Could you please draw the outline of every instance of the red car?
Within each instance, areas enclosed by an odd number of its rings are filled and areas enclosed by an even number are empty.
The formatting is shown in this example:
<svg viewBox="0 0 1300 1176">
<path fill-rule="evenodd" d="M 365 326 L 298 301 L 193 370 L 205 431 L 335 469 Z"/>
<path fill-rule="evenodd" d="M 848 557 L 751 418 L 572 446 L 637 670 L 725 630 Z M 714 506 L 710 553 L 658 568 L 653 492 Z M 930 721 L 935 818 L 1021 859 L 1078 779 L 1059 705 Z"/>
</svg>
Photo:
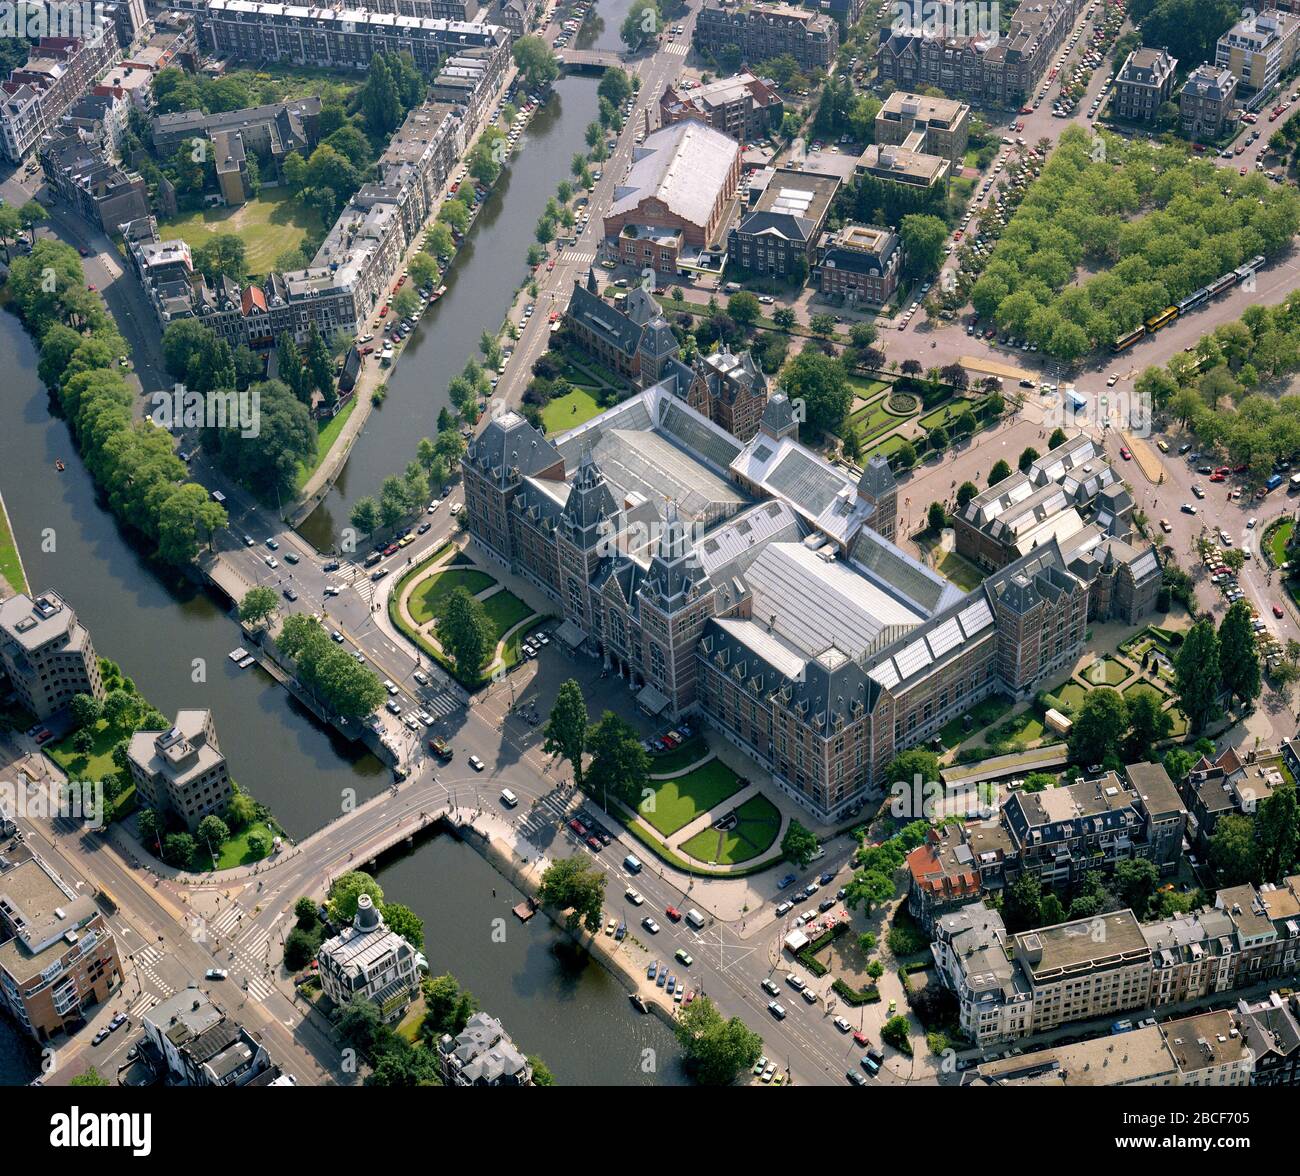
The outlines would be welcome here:
<svg viewBox="0 0 1300 1176">
<path fill-rule="evenodd" d="M 1121 446 L 1120 451 L 1119 451 L 1122 458 L 1127 461 L 1131 459 L 1132 456 L 1127 447 Z"/>
<path fill-rule="evenodd" d="M 589 836 L 586 841 L 587 845 L 594 851 L 598 853 L 603 849 L 603 845 L 597 837 L 593 836 Z"/>
<path fill-rule="evenodd" d="M 92 293 L 96 292 L 96 286 L 92 285 L 87 285 L 87 290 Z"/>
<path fill-rule="evenodd" d="M 36 736 L 36 741 L 38 744 L 42 744 L 52 738 L 52 732 L 47 729 L 42 729 Z"/>
<path fill-rule="evenodd" d="M 861 1047 L 867 1047 L 870 1043 L 869 1039 L 864 1032 L 853 1032 L 853 1039 L 856 1044 Z"/>
<path fill-rule="evenodd" d="M 1284 612 L 1282 608 L 1279 604 L 1275 603 L 1272 606 L 1272 610 L 1275 617 L 1280 618 L 1284 617 Z"/>
<path fill-rule="evenodd" d="M 395 554 L 399 549 L 397 544 L 393 543 L 385 547 L 383 553 L 385 557 Z"/>
<path fill-rule="evenodd" d="M 569 827 L 580 836 L 585 837 L 587 833 L 586 827 L 576 818 L 569 821 Z"/>
<path fill-rule="evenodd" d="M 682 917 L 681 912 L 676 908 L 672 906 L 667 907 L 665 912 L 668 918 L 674 922 L 680 921 Z"/>
<path fill-rule="evenodd" d="M 90 256 L 90 252 L 87 248 L 83 247 L 78 247 L 78 251 L 80 256 L 84 258 Z"/>
<path fill-rule="evenodd" d="M 548 271 L 553 271 L 555 266 L 555 259 L 551 258 L 547 263 L 546 267 Z"/>
<path fill-rule="evenodd" d="M 1225 481 L 1225 475 L 1219 472 L 1210 475 L 1209 481 L 1213 483 L 1221 483 Z"/>
</svg>

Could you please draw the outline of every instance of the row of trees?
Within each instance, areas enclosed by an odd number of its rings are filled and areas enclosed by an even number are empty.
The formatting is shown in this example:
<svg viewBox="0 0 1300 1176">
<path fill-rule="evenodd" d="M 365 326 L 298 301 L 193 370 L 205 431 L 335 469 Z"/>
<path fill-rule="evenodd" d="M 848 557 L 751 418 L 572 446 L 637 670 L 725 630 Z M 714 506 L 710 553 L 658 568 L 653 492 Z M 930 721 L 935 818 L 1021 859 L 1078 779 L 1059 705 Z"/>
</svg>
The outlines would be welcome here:
<svg viewBox="0 0 1300 1176">
<path fill-rule="evenodd" d="M 118 357 L 130 350 L 95 295 L 87 291 L 77 251 L 59 242 L 41 240 L 29 256 L 12 262 L 7 288 L 11 302 L 40 344 L 39 374 L 46 385 L 56 390 L 88 469 L 116 515 L 150 542 L 160 559 L 175 565 L 189 563 L 227 520 L 226 513 L 199 484 L 190 481 L 167 432 L 135 419 L 136 398 L 120 374 Z"/>
<path fill-rule="evenodd" d="M 1300 197 L 1257 176 L 1226 175 L 1209 160 L 1189 159 L 1184 147 L 1090 137 L 1085 131 L 1071 126 L 1011 220 L 971 294 L 975 310 L 1011 334 L 1028 339 L 1054 358 L 1073 361 L 1095 345 L 1106 343 L 1257 253 L 1270 258 L 1287 248 L 1300 222 Z M 1083 263 L 1103 271 L 1076 286 L 1072 280 Z"/>
<path fill-rule="evenodd" d="M 328 636 L 318 620 L 305 614 L 293 614 L 285 618 L 277 642 L 280 648 L 294 663 L 297 681 L 331 713 L 346 719 L 359 722 L 370 716 L 385 699 L 385 690 L 373 672 L 355 660 Z"/>
</svg>

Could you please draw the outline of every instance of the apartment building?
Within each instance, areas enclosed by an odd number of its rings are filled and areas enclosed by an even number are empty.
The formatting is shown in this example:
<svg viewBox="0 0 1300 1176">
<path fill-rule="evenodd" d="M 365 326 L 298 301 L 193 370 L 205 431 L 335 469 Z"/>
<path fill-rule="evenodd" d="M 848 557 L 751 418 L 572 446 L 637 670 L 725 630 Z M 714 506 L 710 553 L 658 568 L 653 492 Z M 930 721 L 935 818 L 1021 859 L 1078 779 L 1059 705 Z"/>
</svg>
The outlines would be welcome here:
<svg viewBox="0 0 1300 1176">
<path fill-rule="evenodd" d="M 702 120 L 715 129 L 742 143 L 760 140 L 782 124 L 784 105 L 773 83 L 748 73 L 740 73 L 688 89 L 669 84 L 659 101 L 661 127 L 690 118 Z"/>
<path fill-rule="evenodd" d="M 947 158 L 899 146 L 885 146 L 870 143 L 859 159 L 855 169 L 856 175 L 927 192 L 937 189 L 946 190 L 951 176 L 952 166 Z"/>
<path fill-rule="evenodd" d="M 1233 109 L 1237 88 L 1237 77 L 1227 68 L 1204 63 L 1196 67 L 1188 77 L 1180 93 L 1179 99 L 1181 132 L 1184 137 L 1195 140 L 1205 141 L 1217 139 Z"/>
<path fill-rule="evenodd" d="M 1216 45 L 1215 66 L 1229 70 L 1237 80 L 1239 92 L 1244 95 L 1252 95 L 1268 91 L 1294 63 L 1300 41 L 1300 16 L 1273 8 L 1246 16 L 1221 35 Z"/>
<path fill-rule="evenodd" d="M 116 938 L 91 896 L 94 890 L 79 878 L 62 878 L 24 843 L 10 843 L 0 855 L 0 1002 L 26 1034 L 44 1043 L 82 1027 L 92 1009 L 109 998 L 121 985 L 122 971 Z"/>
<path fill-rule="evenodd" d="M 1249 1085 L 1256 1062 L 1255 1053 L 1239 1028 L 1239 1019 L 1225 1009 L 1158 1024 L 1145 1024 L 1129 1031 L 987 1062 L 963 1076 L 962 1086 L 1050 1087 L 1229 1087 Z"/>
<path fill-rule="evenodd" d="M 373 1001 L 386 1023 L 399 1019 L 419 990 L 419 971 L 424 959 L 405 939 L 389 929 L 369 895 L 361 894 L 353 924 L 322 944 L 317 956 L 323 989 L 326 995 L 341 1007 L 358 997 Z"/>
<path fill-rule="evenodd" d="M 968 142 L 970 106 L 960 101 L 896 90 L 887 97 L 874 121 L 876 143 L 881 145 L 906 147 L 915 151 L 944 157 L 955 167 L 961 166 Z"/>
<path fill-rule="evenodd" d="M 154 103 L 152 91 L 154 72 L 147 69 L 119 63 L 108 71 L 92 89 L 92 93 L 99 95 L 111 95 L 127 103 L 129 108 L 147 116 L 152 111 Z"/>
<path fill-rule="evenodd" d="M 462 22 L 475 20 L 480 6 L 477 0 L 367 0 L 366 9 L 371 12 L 426 19 L 439 19 Z"/>
<path fill-rule="evenodd" d="M 234 61 L 274 61 L 311 67 L 365 71 L 376 53 L 409 52 L 418 70 L 429 78 L 437 74 L 446 58 L 472 48 L 489 48 L 499 82 L 510 62 L 510 33 L 502 27 L 461 20 L 400 15 L 369 10 L 318 8 L 243 0 L 182 0 L 175 7 L 193 14 L 199 44 L 208 55 Z"/>
<path fill-rule="evenodd" d="M 823 232 L 817 247 L 812 275 L 822 295 L 838 297 L 848 304 L 884 305 L 894 296 L 900 280 L 903 261 L 903 249 L 898 234 L 888 228 L 849 223 L 834 231 Z"/>
<path fill-rule="evenodd" d="M 928 5 L 912 5 L 910 22 L 882 27 L 876 58 L 879 83 L 890 83 L 898 90 L 913 92 L 933 86 L 951 97 L 959 97 L 990 106 L 1017 107 L 1033 93 L 1084 6 L 1084 0 L 1042 0 L 1038 4 L 1020 4 L 1011 15 L 1007 32 L 997 35 L 954 29 L 962 35 L 938 37 L 926 24 Z"/>
<path fill-rule="evenodd" d="M 179 818 L 192 834 L 204 816 L 211 814 L 222 815 L 228 808 L 233 791 L 226 761 L 218 742 L 212 712 L 207 709 L 184 709 L 178 711 L 175 724 L 166 731 L 138 731 L 131 736 L 128 745 L 128 766 L 142 804 Z"/>
<path fill-rule="evenodd" d="M 75 209 L 81 217 L 105 234 L 116 234 L 122 224 L 151 215 L 147 184 L 139 174 L 127 171 L 113 163 L 111 158 L 85 138 L 85 132 L 72 125 L 62 125 L 44 139 L 40 149 L 41 168 L 50 188 Z"/>
<path fill-rule="evenodd" d="M 43 37 L 32 47 L 26 64 L 13 70 L 8 79 L 0 83 L 0 151 L 10 162 L 21 162 L 57 124 L 65 111 L 121 58 L 121 47 L 114 27 L 107 25 L 96 36 L 76 37 Z"/>
<path fill-rule="evenodd" d="M 1154 122 L 1162 105 L 1171 100 L 1177 63 L 1164 48 L 1155 49 L 1140 47 L 1131 51 L 1116 76 L 1111 105 L 1111 112 L 1120 119 L 1149 123 Z"/>
<path fill-rule="evenodd" d="M 1255 1002 L 1240 1000 L 1237 1006 L 1237 1023 L 1244 1041 L 1254 1055 L 1254 1069 L 1251 1081 L 1256 1086 L 1294 1087 L 1300 1084 L 1300 996 L 1294 993 L 1284 997 L 1276 992 L 1270 992 L 1266 998 Z"/>
<path fill-rule="evenodd" d="M 21 705 L 39 720 L 46 720 L 66 706 L 75 694 L 84 693 L 102 701 L 104 690 L 98 660 L 88 631 L 77 619 L 75 613 L 58 594 L 48 590 L 35 598 L 20 593 L 0 603 L 0 662 Z"/>
<path fill-rule="evenodd" d="M 238 1087 L 294 1084 L 280 1081 L 281 1072 L 273 1063 L 265 1046 L 248 1030 L 212 1001 L 211 997 L 194 983 L 152 1007 L 142 1018 L 142 1053 L 160 1080 L 165 1079 L 171 1084 L 193 1087 Z"/>
<path fill-rule="evenodd" d="M 833 199 L 840 186 L 840 177 L 787 168 L 766 168 L 752 178 L 745 208 L 729 232 L 728 255 L 731 262 L 752 273 L 784 277 L 805 275 L 809 272 Z"/>
<path fill-rule="evenodd" d="M 1189 814 L 1188 825 L 1190 839 L 1202 852 L 1206 851 L 1219 821 L 1226 815 L 1250 815 L 1284 783 L 1283 760 L 1290 745 L 1285 745 L 1283 755 L 1250 751 L 1243 754 L 1229 748 L 1212 760 L 1203 756 L 1193 767 L 1185 780 L 1178 782 L 1179 791 Z"/>
<path fill-rule="evenodd" d="M 444 1085 L 466 1087 L 526 1086 L 532 1085 L 532 1068 L 527 1059 L 514 1044 L 499 1020 L 483 1012 L 477 1012 L 471 1017 L 462 1031 L 454 1037 L 444 1033 L 438 1045 Z"/>
<path fill-rule="evenodd" d="M 1007 933 L 1000 915 L 980 902 L 939 916 L 934 925 L 931 950 L 939 976 L 957 998 L 961 1032 L 978 1047 L 1024 1037 L 1032 1032 L 1034 992 L 1011 955 Z"/>
<path fill-rule="evenodd" d="M 707 0 L 698 13 L 692 41 L 697 52 L 720 59 L 727 53 L 738 49 L 742 63 L 755 64 L 789 54 L 805 69 L 828 69 L 835 59 L 839 43 L 839 26 L 832 16 L 785 4 L 721 0 Z"/>
</svg>

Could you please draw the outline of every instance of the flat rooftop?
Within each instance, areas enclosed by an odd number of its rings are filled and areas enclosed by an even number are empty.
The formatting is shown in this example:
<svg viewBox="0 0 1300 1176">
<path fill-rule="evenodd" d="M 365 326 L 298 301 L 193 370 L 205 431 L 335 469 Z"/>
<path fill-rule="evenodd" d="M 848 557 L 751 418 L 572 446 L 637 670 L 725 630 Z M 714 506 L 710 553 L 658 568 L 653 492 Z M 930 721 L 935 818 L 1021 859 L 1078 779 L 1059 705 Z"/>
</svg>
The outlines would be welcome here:
<svg viewBox="0 0 1300 1176">
<path fill-rule="evenodd" d="M 1149 957 L 1149 948 L 1138 921 L 1130 909 L 1094 918 L 1082 919 L 1015 935 L 1016 954 L 1028 972 L 1037 980 L 1056 980 L 1059 973 L 1085 970 L 1092 964 L 1129 954 Z"/>
</svg>

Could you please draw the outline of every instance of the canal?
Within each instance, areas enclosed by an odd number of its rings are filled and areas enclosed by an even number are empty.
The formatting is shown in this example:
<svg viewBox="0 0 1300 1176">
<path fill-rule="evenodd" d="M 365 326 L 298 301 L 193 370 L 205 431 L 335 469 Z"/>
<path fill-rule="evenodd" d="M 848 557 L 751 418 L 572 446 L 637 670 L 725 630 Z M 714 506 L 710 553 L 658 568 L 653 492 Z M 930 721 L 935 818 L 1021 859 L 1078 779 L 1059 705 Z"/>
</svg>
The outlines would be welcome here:
<svg viewBox="0 0 1300 1176">
<path fill-rule="evenodd" d="M 620 33 L 622 25 L 632 5 L 633 0 L 599 0 L 590 10 L 580 30 L 575 44 L 577 48 L 604 51 L 622 51 L 624 47 Z"/>
<path fill-rule="evenodd" d="M 354 503 L 365 495 L 377 498 L 384 478 L 401 472 L 415 456 L 418 439 L 435 435 L 438 412 L 448 404 L 447 386 L 470 357 L 482 359 L 477 343 L 483 330 L 498 331 L 519 284 L 527 277 L 526 256 L 538 219 L 561 180 L 569 178 L 572 155 L 586 150 L 584 131 L 597 114 L 597 78 L 574 76 L 559 79 L 547 104 L 535 115 L 521 139 L 522 144 L 485 203 L 446 280 L 447 293 L 425 313 L 394 368 L 383 404 L 372 410 L 335 486 L 299 529 L 305 538 L 322 551 L 336 544 Z"/>
<path fill-rule="evenodd" d="M 421 842 L 411 853 L 381 866 L 377 876 L 387 900 L 407 905 L 424 920 L 425 950 L 432 976 L 450 972 L 477 998 L 479 1008 L 500 1019 L 522 1053 L 541 1056 L 561 1085 L 672 1085 L 688 1083 L 675 1038 L 658 1018 L 635 1011 L 622 985 L 583 950 L 577 949 L 543 915 L 521 925 L 510 910 L 524 898 L 474 848 L 446 834 Z"/>
</svg>

